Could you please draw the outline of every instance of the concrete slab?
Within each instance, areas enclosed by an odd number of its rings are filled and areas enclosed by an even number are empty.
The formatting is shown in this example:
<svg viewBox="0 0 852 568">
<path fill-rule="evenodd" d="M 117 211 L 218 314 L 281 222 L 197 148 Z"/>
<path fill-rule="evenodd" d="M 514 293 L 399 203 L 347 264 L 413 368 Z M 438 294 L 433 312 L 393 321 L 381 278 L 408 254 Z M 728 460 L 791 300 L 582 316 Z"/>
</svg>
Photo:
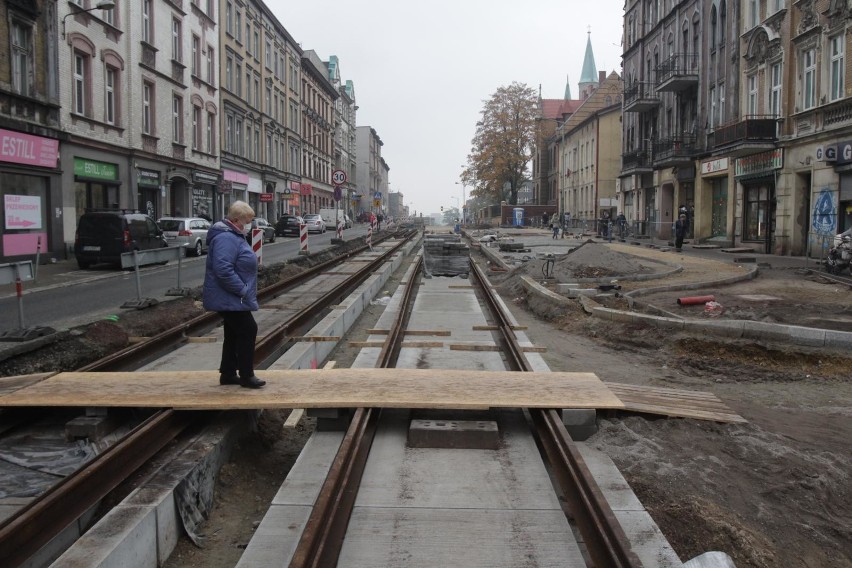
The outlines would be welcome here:
<svg viewBox="0 0 852 568">
<path fill-rule="evenodd" d="M 410 421 L 408 433 L 408 446 L 414 448 L 481 449 L 496 450 L 499 446 L 499 433 L 497 423 L 493 421 L 451 420 L 424 420 L 416 419 Z"/>
<path fill-rule="evenodd" d="M 377 566 L 414 568 L 432 568 L 438 566 L 457 566 L 490 568 L 528 566 L 561 568 L 586 566 L 581 552 L 571 536 L 571 530 L 562 511 L 514 510 L 445 510 L 407 508 L 401 509 L 393 508 L 359 507 L 353 512 L 338 565 L 350 568 L 373 568 Z"/>
<path fill-rule="evenodd" d="M 238 568 L 255 568 L 259 567 L 270 568 L 283 568 L 289 565 L 312 509 L 312 506 L 289 506 L 273 505 L 267 512 L 254 534 L 250 542 L 236 566 Z"/>
<path fill-rule="evenodd" d="M 300 505 L 313 506 L 326 476 L 343 439 L 343 432 L 313 432 L 272 501 L 272 505 Z"/>
</svg>

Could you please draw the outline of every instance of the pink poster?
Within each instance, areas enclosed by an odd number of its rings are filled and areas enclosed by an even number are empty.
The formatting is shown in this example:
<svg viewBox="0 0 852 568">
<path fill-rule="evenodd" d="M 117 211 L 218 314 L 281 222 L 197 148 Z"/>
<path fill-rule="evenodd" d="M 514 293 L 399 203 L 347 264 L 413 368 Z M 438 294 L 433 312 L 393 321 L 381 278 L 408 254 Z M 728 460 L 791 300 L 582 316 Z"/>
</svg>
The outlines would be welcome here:
<svg viewBox="0 0 852 568">
<path fill-rule="evenodd" d="M 47 249 L 47 236 L 45 232 L 35 232 L 33 233 L 9 234 L 3 234 L 3 256 L 9 256 L 32 255 L 36 254 L 40 243 L 40 252 L 45 253 Z"/>
<path fill-rule="evenodd" d="M 54 168 L 57 166 L 59 144 L 58 140 L 47 138 L 6 130 L 0 128 L 0 161 Z"/>
</svg>

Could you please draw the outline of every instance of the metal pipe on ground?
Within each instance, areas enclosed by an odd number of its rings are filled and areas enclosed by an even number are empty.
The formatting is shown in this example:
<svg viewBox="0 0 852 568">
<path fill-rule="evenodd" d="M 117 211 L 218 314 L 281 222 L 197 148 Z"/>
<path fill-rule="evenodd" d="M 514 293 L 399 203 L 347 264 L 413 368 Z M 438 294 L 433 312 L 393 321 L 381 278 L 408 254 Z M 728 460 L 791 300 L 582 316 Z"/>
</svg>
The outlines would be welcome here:
<svg viewBox="0 0 852 568">
<path fill-rule="evenodd" d="M 707 295 L 705 296 L 683 297 L 677 299 L 678 305 L 689 305 L 704 304 L 708 302 L 715 301 L 715 295 Z"/>
</svg>

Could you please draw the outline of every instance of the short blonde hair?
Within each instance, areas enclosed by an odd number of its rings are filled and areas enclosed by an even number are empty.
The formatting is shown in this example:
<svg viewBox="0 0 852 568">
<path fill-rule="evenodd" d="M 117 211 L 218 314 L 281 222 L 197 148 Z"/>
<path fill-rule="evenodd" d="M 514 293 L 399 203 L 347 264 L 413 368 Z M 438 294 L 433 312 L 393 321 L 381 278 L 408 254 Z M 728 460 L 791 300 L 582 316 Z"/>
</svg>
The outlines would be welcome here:
<svg viewBox="0 0 852 568">
<path fill-rule="evenodd" d="M 232 221 L 237 221 L 244 220 L 248 221 L 255 217 L 255 212 L 252 207 L 245 202 L 237 200 L 231 204 L 228 211 L 227 218 Z"/>
</svg>

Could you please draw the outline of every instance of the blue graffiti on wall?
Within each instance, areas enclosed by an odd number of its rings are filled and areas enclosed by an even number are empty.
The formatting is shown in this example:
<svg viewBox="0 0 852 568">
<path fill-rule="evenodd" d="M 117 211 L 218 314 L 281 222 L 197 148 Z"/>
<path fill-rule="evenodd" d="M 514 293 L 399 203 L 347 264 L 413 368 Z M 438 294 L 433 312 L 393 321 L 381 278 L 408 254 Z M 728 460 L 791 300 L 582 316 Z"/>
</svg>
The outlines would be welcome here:
<svg viewBox="0 0 852 568">
<path fill-rule="evenodd" d="M 815 232 L 824 235 L 834 235 L 837 222 L 837 210 L 834 199 L 834 193 L 827 188 L 823 188 L 815 202 L 813 210 L 813 217 L 812 226 Z"/>
</svg>

